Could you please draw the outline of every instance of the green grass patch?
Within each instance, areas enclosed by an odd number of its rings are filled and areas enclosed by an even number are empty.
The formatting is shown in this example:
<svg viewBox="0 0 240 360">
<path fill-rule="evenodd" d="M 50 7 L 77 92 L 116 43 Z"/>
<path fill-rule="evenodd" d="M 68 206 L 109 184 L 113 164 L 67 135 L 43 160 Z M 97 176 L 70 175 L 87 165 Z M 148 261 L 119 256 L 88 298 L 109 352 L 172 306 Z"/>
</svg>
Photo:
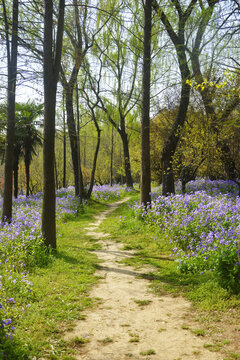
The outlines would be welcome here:
<svg viewBox="0 0 240 360">
<path fill-rule="evenodd" d="M 204 337 L 206 334 L 205 330 L 203 329 L 193 329 L 195 330 L 191 330 L 193 334 L 197 335 L 195 336 L 200 336 Z"/>
<path fill-rule="evenodd" d="M 144 356 L 155 355 L 156 354 L 155 350 L 151 349 L 148 350 L 140 352 L 140 355 Z"/>
<path fill-rule="evenodd" d="M 149 300 L 134 300 L 134 301 L 137 305 L 141 307 L 144 306 L 148 305 L 153 301 Z"/>
<path fill-rule="evenodd" d="M 105 338 L 97 341 L 105 345 L 111 343 L 113 343 L 113 339 L 109 337 L 107 337 Z"/>
<path fill-rule="evenodd" d="M 57 251 L 51 254 L 48 263 L 41 267 L 36 267 L 30 272 L 28 279 L 33 283 L 33 299 L 30 303 L 28 308 L 20 315 L 18 325 L 13 339 L 8 341 L 4 345 L 4 355 L 0 354 L 0 359 L 17 360 L 26 360 L 34 357 L 55 360 L 67 360 L 74 359 L 74 355 L 76 347 L 83 346 L 87 339 L 76 339 L 70 342 L 63 341 L 63 333 L 72 329 L 76 320 L 86 321 L 86 316 L 83 311 L 92 306 L 98 302 L 88 296 L 91 287 L 99 280 L 94 274 L 99 262 L 92 250 L 99 248 L 97 242 L 85 235 L 84 229 L 89 223 L 94 221 L 93 215 L 99 212 L 108 209 L 106 205 L 92 200 L 89 205 L 84 208 L 84 212 L 80 213 L 76 217 L 72 216 L 58 225 L 59 235 L 57 241 Z"/>
</svg>

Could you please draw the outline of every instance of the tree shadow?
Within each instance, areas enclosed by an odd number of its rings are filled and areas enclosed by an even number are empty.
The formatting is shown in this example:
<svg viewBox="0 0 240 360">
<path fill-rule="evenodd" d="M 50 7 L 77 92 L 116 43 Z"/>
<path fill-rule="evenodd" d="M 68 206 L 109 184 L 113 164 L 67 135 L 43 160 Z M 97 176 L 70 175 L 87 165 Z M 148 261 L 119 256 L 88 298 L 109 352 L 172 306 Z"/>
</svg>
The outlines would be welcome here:
<svg viewBox="0 0 240 360">
<path fill-rule="evenodd" d="M 67 263 L 72 264 L 78 264 L 81 262 L 76 258 L 68 255 L 62 251 L 57 251 L 52 254 L 54 258 L 58 259 L 63 260 Z"/>
<path fill-rule="evenodd" d="M 117 273 L 134 277 L 138 278 L 142 278 L 148 280 L 154 280 L 158 279 L 158 275 L 155 275 L 151 273 L 144 273 L 131 270 L 116 268 L 112 267 L 104 266 L 97 264 L 93 266 L 97 269 L 97 270 L 115 273 Z"/>
<path fill-rule="evenodd" d="M 120 258 L 120 257 L 125 258 L 123 257 L 127 258 L 131 258 L 133 255 L 135 256 L 138 254 L 130 254 L 132 253 L 122 251 L 106 250 L 94 250 L 94 252 L 98 253 L 109 254 L 114 255 Z"/>
<path fill-rule="evenodd" d="M 144 257 L 142 258 L 147 259 L 149 260 L 154 259 L 162 261 L 169 261 L 173 262 L 174 260 L 174 259 L 168 256 L 148 256 L 144 254 L 143 255 L 140 251 L 140 253 L 133 254 L 138 257 Z"/>
</svg>

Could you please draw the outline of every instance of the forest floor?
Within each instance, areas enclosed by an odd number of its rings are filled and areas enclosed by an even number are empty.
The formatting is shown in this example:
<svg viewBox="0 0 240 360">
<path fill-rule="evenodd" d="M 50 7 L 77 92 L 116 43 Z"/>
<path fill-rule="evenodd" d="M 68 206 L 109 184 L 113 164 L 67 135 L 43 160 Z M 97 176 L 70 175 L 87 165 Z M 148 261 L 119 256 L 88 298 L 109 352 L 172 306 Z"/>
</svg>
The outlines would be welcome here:
<svg viewBox="0 0 240 360">
<path fill-rule="evenodd" d="M 108 206 L 109 208 L 95 217 L 95 221 L 85 229 L 88 236 L 97 239 L 101 246 L 101 250 L 94 250 L 101 261 L 96 274 L 100 279 L 99 283 L 92 289 L 90 296 L 95 298 L 97 305 L 86 312 L 86 320 L 79 320 L 73 330 L 65 333 L 65 340 L 79 343 L 76 359 L 87 360 L 123 360 L 130 359 L 183 360 L 187 359 L 212 360 L 224 359 L 221 353 L 215 351 L 206 344 L 212 340 L 207 335 L 203 337 L 199 329 L 202 325 L 196 321 L 191 303 L 180 296 L 168 295 L 157 296 L 149 289 L 150 279 L 149 274 L 153 270 L 145 265 L 140 271 L 125 265 L 120 261 L 133 255 L 133 250 L 124 250 L 121 243 L 114 242 L 107 233 L 99 232 L 98 228 L 105 218 L 122 203 L 125 199 Z"/>
</svg>

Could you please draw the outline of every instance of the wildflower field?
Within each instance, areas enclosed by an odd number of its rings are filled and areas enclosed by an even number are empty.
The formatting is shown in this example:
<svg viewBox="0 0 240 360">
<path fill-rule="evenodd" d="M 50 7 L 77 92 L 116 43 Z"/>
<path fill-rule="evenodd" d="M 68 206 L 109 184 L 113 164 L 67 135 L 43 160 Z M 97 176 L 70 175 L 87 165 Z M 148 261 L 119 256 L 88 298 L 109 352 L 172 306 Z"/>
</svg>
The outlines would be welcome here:
<svg viewBox="0 0 240 360">
<path fill-rule="evenodd" d="M 31 306 L 35 299 L 33 284 L 29 281 L 29 276 L 36 267 L 46 266 L 51 255 L 44 246 L 41 234 L 41 220 L 42 194 L 40 193 L 29 197 L 21 196 L 13 202 L 13 219 L 10 224 L 6 223 L 0 229 L 0 359 L 5 358 L 4 352 L 7 342 L 11 342 L 16 328 L 21 321 L 21 317 L 27 312 L 31 311 Z M 74 194 L 74 187 L 57 190 L 56 197 L 56 208 L 57 224 L 59 225 L 67 220 L 75 217 L 79 209 L 79 203 Z M 113 187 L 107 186 L 94 186 L 92 198 L 106 203 L 119 198 L 125 193 L 126 188 L 117 185 Z M 88 203 L 86 200 L 83 206 L 88 207 Z M 62 235 L 59 232 L 58 237 Z"/>
<path fill-rule="evenodd" d="M 164 197 L 159 194 L 158 190 L 152 194 L 153 200 L 151 206 L 147 209 L 136 203 L 133 208 L 135 216 L 142 222 L 151 226 L 161 237 L 161 242 L 164 239 L 170 243 L 173 257 L 178 263 L 179 269 L 184 273 L 189 272 L 202 274 L 205 272 L 213 272 L 215 278 L 219 283 L 223 287 L 234 293 L 239 293 L 240 289 L 240 276 L 238 238 L 238 227 L 240 223 L 240 200 L 237 187 L 233 182 L 223 181 L 215 181 L 200 180 L 191 182 L 187 186 L 187 194 L 183 195 L 179 193 L 175 195 Z M 158 241 L 158 235 L 155 240 Z"/>
</svg>

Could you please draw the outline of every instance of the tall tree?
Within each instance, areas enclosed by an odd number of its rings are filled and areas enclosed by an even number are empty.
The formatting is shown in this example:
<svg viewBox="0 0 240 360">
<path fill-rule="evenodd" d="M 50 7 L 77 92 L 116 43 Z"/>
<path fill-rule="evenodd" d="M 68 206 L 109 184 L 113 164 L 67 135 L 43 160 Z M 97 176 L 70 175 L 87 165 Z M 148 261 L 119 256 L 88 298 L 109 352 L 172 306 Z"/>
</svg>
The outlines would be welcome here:
<svg viewBox="0 0 240 360">
<path fill-rule="evenodd" d="M 201 62 L 201 53 L 199 50 L 198 44 L 201 40 L 208 21 L 213 12 L 214 5 L 216 4 L 217 0 L 208 0 L 209 7 L 205 11 L 205 16 L 201 21 L 193 48 L 191 52 L 191 60 L 195 81 L 199 84 L 194 87 L 198 90 L 201 96 L 207 118 L 210 120 L 210 125 L 212 132 L 216 135 L 217 141 L 217 145 L 224 168 L 228 179 L 234 181 L 238 186 L 240 191 L 239 173 L 226 137 L 221 137 L 222 127 L 231 114 L 240 104 L 240 100 L 238 91 L 235 91 L 231 96 L 231 90 L 239 88 L 239 76 L 235 74 L 235 79 L 228 85 L 227 96 L 223 96 L 224 101 L 220 103 L 217 100 L 219 95 L 217 90 L 223 86 L 219 84 L 220 78 L 215 76 L 216 70 L 213 58 L 211 56 L 211 61 L 208 65 L 204 64 L 204 71 Z M 228 14 L 227 19 L 224 15 L 222 22 L 214 31 L 214 35 L 217 36 L 221 32 L 222 28 L 225 28 L 239 10 L 239 7 L 233 7 Z M 229 43 L 234 41 L 234 37 L 235 31 L 230 31 L 226 34 L 224 30 L 224 34 L 219 36 L 223 37 L 219 40 L 225 41 L 226 36 Z M 231 57 L 232 62 L 236 62 L 236 60 Z M 223 87 L 223 94 L 224 92 L 224 85 Z"/>
<path fill-rule="evenodd" d="M 194 44 L 195 52 L 199 51 L 204 33 L 207 25 L 211 17 L 213 8 L 220 0 L 207 0 L 207 8 L 203 7 L 201 0 L 199 7 L 197 7 L 196 11 L 198 18 L 194 18 L 193 12 L 197 4 L 197 0 L 191 0 L 187 6 L 185 1 L 175 0 L 171 1 L 173 10 L 175 11 L 173 19 L 166 12 L 163 5 L 161 5 L 155 0 L 153 2 L 154 9 L 156 10 L 165 29 L 174 46 L 176 52 L 181 78 L 181 92 L 177 115 L 175 119 L 171 130 L 165 142 L 162 154 L 162 161 L 163 179 L 162 183 L 163 189 L 163 195 L 176 192 L 175 191 L 173 169 L 173 159 L 180 136 L 180 131 L 184 124 L 187 114 L 190 97 L 190 87 L 188 81 L 191 76 L 191 68 L 190 70 L 187 54 L 187 47 L 189 40 L 187 36 L 187 24 L 189 24 L 191 19 L 195 19 L 197 25 L 196 30 L 192 32 L 189 36 Z M 175 24 L 177 24 L 177 29 L 174 31 Z"/>
<path fill-rule="evenodd" d="M 5 34 L 7 53 L 8 76 L 7 99 L 8 99 L 7 106 L 7 134 L 6 139 L 5 162 L 4 184 L 3 205 L 2 217 L 2 221 L 11 221 L 12 215 L 12 198 L 13 188 L 12 189 L 13 172 L 14 141 L 15 115 L 15 101 L 16 89 L 17 67 L 17 59 L 18 37 L 18 19 L 19 7 L 18 0 L 13 0 L 12 9 L 12 18 L 11 41 L 10 38 L 10 29 L 9 25 L 10 23 L 7 15 L 7 11 L 6 7 L 5 0 L 2 0 L 5 28 Z"/>
<path fill-rule="evenodd" d="M 92 168 L 90 179 L 89 187 L 87 191 L 87 198 L 90 198 L 93 189 L 95 178 L 95 174 L 96 170 L 97 162 L 100 146 L 101 134 L 101 130 L 99 126 L 99 120 L 98 122 L 99 116 L 99 112 L 96 111 L 97 106 L 98 102 L 93 103 L 90 98 L 85 88 L 85 83 L 84 81 L 81 91 L 86 101 L 88 107 L 90 111 L 90 115 L 94 124 L 95 128 L 97 132 L 97 141 L 96 145 L 93 159 Z M 87 75 L 85 79 L 86 81 L 87 79 Z"/>
<path fill-rule="evenodd" d="M 80 154 L 77 129 L 74 113 L 74 102 L 73 95 L 75 86 L 76 86 L 78 74 L 83 60 L 91 44 L 89 44 L 89 39 L 86 30 L 86 22 L 88 14 L 88 1 L 86 0 L 83 6 L 83 11 L 79 12 L 79 4 L 77 0 L 73 0 L 74 21 L 75 27 L 69 22 L 66 28 L 66 32 L 70 41 L 70 46 L 73 50 L 70 57 L 70 61 L 73 61 L 73 66 L 69 77 L 66 75 L 69 71 L 69 56 L 67 56 L 66 60 L 63 58 L 61 69 L 61 82 L 64 89 L 65 95 L 67 118 L 68 131 L 69 135 L 75 183 L 75 195 L 80 197 L 81 200 L 83 196 L 83 182 L 80 164 Z M 69 54 L 65 54 L 65 56 Z"/>
<path fill-rule="evenodd" d="M 154 7 L 158 14 L 176 50 L 178 62 L 181 74 L 181 96 L 178 111 L 172 129 L 165 142 L 162 154 L 162 168 L 163 172 L 162 191 L 163 195 L 175 192 L 173 170 L 173 158 L 179 138 L 178 129 L 183 126 L 186 117 L 190 95 L 190 86 L 185 82 L 190 76 L 190 70 L 188 64 L 185 47 L 185 30 L 186 22 L 190 16 L 196 4 L 197 0 L 191 0 L 185 12 L 178 0 L 173 0 L 172 3 L 177 11 L 178 21 L 178 28 L 175 32 L 173 25 L 170 20 L 158 3 L 154 0 Z"/>
<path fill-rule="evenodd" d="M 146 0 L 144 6 L 144 43 L 143 64 L 142 95 L 141 118 L 141 204 L 146 205 L 151 202 L 151 179 L 150 156 L 150 94 L 151 72 L 151 39 L 152 17 L 152 0 Z"/>
<path fill-rule="evenodd" d="M 122 141 L 126 183 L 128 187 L 133 187 L 133 182 L 131 170 L 129 146 L 130 132 L 128 128 L 128 119 L 132 117 L 133 109 L 137 107 L 140 96 L 140 82 L 138 76 L 138 70 L 141 53 L 141 40 L 136 35 L 137 24 L 130 25 L 126 23 L 122 13 L 122 9 L 120 9 L 116 16 L 118 21 L 114 18 L 112 20 L 104 30 L 103 36 L 98 38 L 93 49 L 93 54 L 99 61 L 99 73 L 96 75 L 96 67 L 94 62 L 94 67 L 90 65 L 90 72 L 88 68 L 90 86 L 98 101 L 98 107 L 104 111 L 110 124 L 116 129 Z M 108 92 L 111 96 L 105 96 Z"/>
<path fill-rule="evenodd" d="M 53 37 L 54 33 L 53 28 L 53 0 L 45 0 L 44 27 L 44 52 L 43 61 L 44 83 L 44 132 L 43 155 L 43 168 L 44 182 L 43 197 L 42 220 L 42 232 L 45 243 L 47 247 L 56 248 L 56 206 L 54 168 L 54 155 L 55 133 L 55 128 L 56 96 L 58 77 L 60 69 L 61 59 L 62 45 L 64 26 L 64 20 L 65 0 L 59 0 L 59 5 L 57 29 L 56 40 Z"/>
</svg>

